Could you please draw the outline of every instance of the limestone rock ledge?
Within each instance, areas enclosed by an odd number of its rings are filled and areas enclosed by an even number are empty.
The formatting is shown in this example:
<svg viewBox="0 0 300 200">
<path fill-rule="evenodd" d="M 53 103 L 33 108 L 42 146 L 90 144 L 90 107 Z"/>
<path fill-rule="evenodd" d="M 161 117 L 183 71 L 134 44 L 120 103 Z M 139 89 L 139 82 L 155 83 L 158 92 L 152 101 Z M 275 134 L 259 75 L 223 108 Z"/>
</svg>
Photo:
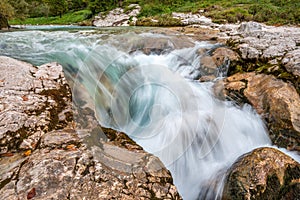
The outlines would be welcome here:
<svg viewBox="0 0 300 200">
<path fill-rule="evenodd" d="M 172 178 L 169 172 L 156 157 L 144 151 L 124 134 L 108 129 L 103 129 L 97 124 L 92 112 L 85 119 L 86 126 L 77 125 L 73 118 L 73 113 L 78 114 L 78 110 L 72 110 L 71 91 L 65 79 L 61 66 L 56 63 L 52 63 L 36 67 L 24 62 L 1 56 L 0 61 L 0 167 L 0 199 L 10 200 L 19 199 L 120 199 L 181 199 L 181 198 L 172 182 Z M 82 138 L 82 132 L 86 134 Z M 106 133 L 109 139 L 105 138 Z"/>
</svg>

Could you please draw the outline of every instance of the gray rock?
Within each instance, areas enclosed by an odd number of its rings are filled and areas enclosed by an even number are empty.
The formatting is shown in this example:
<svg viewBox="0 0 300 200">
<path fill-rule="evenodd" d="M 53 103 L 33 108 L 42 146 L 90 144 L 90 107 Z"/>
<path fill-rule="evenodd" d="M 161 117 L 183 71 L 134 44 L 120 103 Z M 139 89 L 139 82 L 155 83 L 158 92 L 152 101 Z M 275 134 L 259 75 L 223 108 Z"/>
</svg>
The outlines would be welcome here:
<svg viewBox="0 0 300 200">
<path fill-rule="evenodd" d="M 215 26 L 215 25 L 210 18 L 208 18 L 200 14 L 186 13 L 181 13 L 173 12 L 172 15 L 173 18 L 181 20 L 182 24 L 185 25 L 190 25 L 197 24 L 202 25 Z"/>
<path fill-rule="evenodd" d="M 130 24 L 135 25 L 135 24 L 137 20 L 136 16 L 140 13 L 141 7 L 137 4 L 132 4 L 128 6 L 128 9 L 129 11 L 125 13 L 123 8 L 117 8 L 113 10 L 109 11 L 110 12 L 106 15 L 102 15 L 101 13 L 97 16 L 96 16 L 94 22 L 93 20 L 93 25 L 98 27 L 102 27 L 121 26 L 129 26 Z"/>
<path fill-rule="evenodd" d="M 260 23 L 254 22 L 245 22 L 241 23 L 241 24 L 238 29 L 238 31 L 243 32 L 250 32 L 262 30 L 262 25 Z"/>
<path fill-rule="evenodd" d="M 64 127 L 72 120 L 71 103 L 71 93 L 62 71 L 62 67 L 56 63 L 51 63 L 38 68 L 26 63 L 6 57 L 1 56 L 0 59 L 0 106 L 0 153 L 14 152 L 20 150 L 35 149 L 42 135 L 51 130 Z"/>
<path fill-rule="evenodd" d="M 295 75 L 296 76 L 300 77 L 300 50 L 299 48 L 286 54 L 283 59 L 282 62 L 287 70 L 289 72 Z"/>
</svg>

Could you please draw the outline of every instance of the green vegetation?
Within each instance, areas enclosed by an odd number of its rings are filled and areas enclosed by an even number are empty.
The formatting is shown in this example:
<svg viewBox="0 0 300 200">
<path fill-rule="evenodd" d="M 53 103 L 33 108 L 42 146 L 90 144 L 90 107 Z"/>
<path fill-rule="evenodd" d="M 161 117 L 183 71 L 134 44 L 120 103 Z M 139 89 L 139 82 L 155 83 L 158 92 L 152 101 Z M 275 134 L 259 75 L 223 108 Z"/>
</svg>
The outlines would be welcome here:
<svg viewBox="0 0 300 200">
<path fill-rule="evenodd" d="M 247 21 L 252 20 L 269 24 L 300 24 L 300 0 L 234 0 L 230 1 L 224 0 L 205 0 L 201 1 L 197 0 L 105 0 L 18 0 L 0 0 L 0 13 L 10 20 L 10 24 L 55 24 L 69 24 L 78 22 L 90 18 L 100 12 L 105 12 L 116 7 L 123 7 L 126 11 L 131 3 L 138 3 L 142 8 L 139 19 L 145 21 L 151 21 L 150 18 L 162 20 L 159 24 L 175 25 L 177 22 L 169 18 L 172 12 L 191 12 L 195 13 L 203 9 L 202 15 L 213 18 L 214 22 L 221 23 L 227 22 L 234 23 L 240 21 Z M 169 22 L 163 22 L 165 18 Z"/>
<path fill-rule="evenodd" d="M 79 23 L 90 18 L 91 14 L 91 11 L 87 10 L 80 10 L 82 11 L 78 11 L 67 13 L 61 16 L 47 17 L 29 18 L 23 19 L 25 20 L 17 19 L 10 20 L 10 24 L 13 25 L 20 25 L 25 24 L 39 25 L 56 24 L 60 25 L 73 24 Z"/>
<path fill-rule="evenodd" d="M 234 0 L 230 1 L 224 0 L 209 0 L 201 1 L 191 0 L 187 1 L 181 0 L 176 0 L 172 1 L 168 0 L 142 0 L 132 1 L 130 0 L 125 3 L 138 3 L 143 7 L 139 17 L 144 17 L 157 16 L 163 14 L 169 14 L 172 12 L 191 12 L 195 13 L 202 9 L 205 16 L 210 17 L 217 23 L 229 22 L 234 23 L 240 21 L 248 21 L 252 20 L 260 22 L 265 22 L 269 24 L 300 24 L 300 0 Z"/>
</svg>

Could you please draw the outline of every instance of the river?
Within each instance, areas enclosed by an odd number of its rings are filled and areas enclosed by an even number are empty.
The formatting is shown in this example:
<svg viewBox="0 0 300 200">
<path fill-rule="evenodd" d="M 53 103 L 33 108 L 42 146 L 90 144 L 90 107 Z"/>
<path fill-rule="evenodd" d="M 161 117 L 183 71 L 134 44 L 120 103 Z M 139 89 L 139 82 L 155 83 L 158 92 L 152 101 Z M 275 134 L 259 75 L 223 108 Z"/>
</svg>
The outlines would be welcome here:
<svg viewBox="0 0 300 200">
<path fill-rule="evenodd" d="M 225 172 L 239 156 L 258 147 L 271 145 L 265 126 L 258 114 L 247 104 L 241 107 L 230 101 L 217 99 L 214 95 L 212 90 L 213 82 L 200 82 L 196 80 L 204 75 L 200 63 L 201 56 L 220 45 L 206 41 L 196 41 L 191 37 L 179 37 L 178 35 L 161 33 L 152 28 L 116 28 L 96 29 L 92 28 L 80 29 L 76 27 L 28 27 L 30 29 L 0 33 L 0 55 L 10 56 L 37 65 L 55 61 L 62 64 L 67 77 L 71 83 L 73 90 L 83 86 L 94 103 L 98 121 L 101 125 L 125 132 L 147 151 L 159 157 L 172 174 L 174 182 L 184 199 L 217 199 L 221 197 Z M 222 78 L 226 74 L 222 68 L 216 75 Z M 73 99 L 80 98 L 73 94 Z M 202 54 L 199 49 L 204 50 Z"/>
</svg>

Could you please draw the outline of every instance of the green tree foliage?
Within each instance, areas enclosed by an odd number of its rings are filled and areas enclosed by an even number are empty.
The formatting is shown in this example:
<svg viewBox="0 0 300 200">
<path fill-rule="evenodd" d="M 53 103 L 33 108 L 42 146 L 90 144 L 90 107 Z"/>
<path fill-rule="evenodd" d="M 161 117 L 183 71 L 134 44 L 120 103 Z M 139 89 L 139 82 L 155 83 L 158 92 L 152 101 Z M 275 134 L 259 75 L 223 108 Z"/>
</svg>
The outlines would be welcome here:
<svg viewBox="0 0 300 200">
<path fill-rule="evenodd" d="M 13 6 L 14 10 L 14 17 L 17 18 L 23 19 L 29 16 L 29 4 L 24 0 L 8 0 L 9 4 Z"/>
<path fill-rule="evenodd" d="M 91 11 L 93 15 L 98 14 L 96 13 L 107 11 L 112 9 L 118 6 L 120 1 L 114 0 L 88 0 L 87 3 L 88 3 L 88 7 Z"/>
<path fill-rule="evenodd" d="M 15 13 L 13 6 L 11 6 L 11 4 L 6 0 L 1 0 L 0 3 L 0 14 L 1 14 L 7 18 L 8 18 L 8 19 L 13 17 Z"/>
<path fill-rule="evenodd" d="M 58 16 L 58 14 L 61 18 L 62 14 L 63 14 L 67 11 L 68 7 L 68 2 L 65 0 L 45 0 L 43 1 L 48 7 L 49 5 L 50 15 L 54 16 Z"/>
</svg>

